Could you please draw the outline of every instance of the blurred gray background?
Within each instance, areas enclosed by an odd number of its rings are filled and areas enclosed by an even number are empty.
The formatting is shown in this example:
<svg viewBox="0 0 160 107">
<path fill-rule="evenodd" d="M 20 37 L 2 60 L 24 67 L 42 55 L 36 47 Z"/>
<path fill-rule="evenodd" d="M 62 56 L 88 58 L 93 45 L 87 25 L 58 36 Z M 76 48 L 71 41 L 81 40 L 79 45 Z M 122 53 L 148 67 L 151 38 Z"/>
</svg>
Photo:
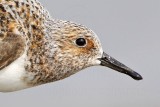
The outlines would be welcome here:
<svg viewBox="0 0 160 107">
<path fill-rule="evenodd" d="M 69 20 L 86 25 L 87 26 L 95 31 L 99 37 L 103 46 L 104 51 L 135 70 L 141 74 L 145 78 L 141 81 L 136 81 L 128 76 L 119 73 L 108 68 L 100 67 L 92 67 L 84 70 L 64 80 L 48 84 L 33 88 L 12 93 L 0 93 L 0 106 L 3 107 L 69 107 L 160 107 L 160 63 L 160 17 L 160 0 L 40 0 L 44 6 L 48 9 L 53 18 L 60 19 Z"/>
</svg>

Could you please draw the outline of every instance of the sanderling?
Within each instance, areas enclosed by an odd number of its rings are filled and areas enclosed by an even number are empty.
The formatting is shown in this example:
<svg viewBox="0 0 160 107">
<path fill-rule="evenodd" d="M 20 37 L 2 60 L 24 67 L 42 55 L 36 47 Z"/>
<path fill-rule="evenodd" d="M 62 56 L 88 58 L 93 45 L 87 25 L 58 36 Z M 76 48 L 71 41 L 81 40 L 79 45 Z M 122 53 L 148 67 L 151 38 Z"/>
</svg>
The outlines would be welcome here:
<svg viewBox="0 0 160 107">
<path fill-rule="evenodd" d="M 103 52 L 100 42 L 98 38 L 94 32 L 90 29 L 84 26 L 70 21 L 66 21 L 55 19 L 53 19 L 40 3 L 36 0 L 0 0 L 0 92 L 8 92 L 20 90 L 31 87 L 63 79 L 72 75 L 85 68 L 92 66 L 98 65 L 105 66 L 120 72 L 128 75 L 137 80 L 141 80 L 142 78 L 139 74 L 134 71 L 116 60 L 110 56 Z"/>
</svg>

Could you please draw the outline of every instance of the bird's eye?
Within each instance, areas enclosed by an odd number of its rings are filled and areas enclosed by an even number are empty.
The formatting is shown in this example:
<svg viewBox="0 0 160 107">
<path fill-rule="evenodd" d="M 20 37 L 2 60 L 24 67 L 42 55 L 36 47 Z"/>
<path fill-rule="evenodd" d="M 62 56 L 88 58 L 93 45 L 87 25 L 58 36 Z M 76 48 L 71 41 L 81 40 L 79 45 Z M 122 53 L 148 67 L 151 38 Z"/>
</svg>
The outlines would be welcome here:
<svg viewBox="0 0 160 107">
<path fill-rule="evenodd" d="M 86 44 L 86 40 L 83 38 L 79 38 L 76 40 L 76 44 L 81 47 L 85 46 Z"/>
</svg>

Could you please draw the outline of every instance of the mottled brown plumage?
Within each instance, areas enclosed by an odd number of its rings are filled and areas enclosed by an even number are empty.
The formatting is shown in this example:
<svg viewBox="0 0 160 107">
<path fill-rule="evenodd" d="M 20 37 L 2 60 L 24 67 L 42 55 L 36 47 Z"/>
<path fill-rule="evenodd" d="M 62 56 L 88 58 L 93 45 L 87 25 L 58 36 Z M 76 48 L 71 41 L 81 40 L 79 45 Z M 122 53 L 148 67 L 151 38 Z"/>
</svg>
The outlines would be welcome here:
<svg viewBox="0 0 160 107">
<path fill-rule="evenodd" d="M 90 66 L 99 65 L 107 66 L 120 72 L 127 74 L 131 76 L 135 79 L 141 79 L 141 76 L 137 74 L 132 70 L 121 64 L 112 58 L 107 56 L 107 54 L 105 58 L 104 56 L 100 42 L 98 38 L 94 32 L 88 28 L 82 25 L 73 22 L 53 19 L 43 7 L 37 0 L 0 0 L 0 91 L 14 91 L 39 85 L 63 79 L 81 70 Z"/>
<path fill-rule="evenodd" d="M 24 82 L 30 86 L 37 85 L 54 81 L 62 79 L 67 77 L 86 67 L 93 65 L 92 63 L 88 63 L 88 58 L 93 55 L 94 56 L 99 56 L 102 54 L 102 50 L 98 55 L 100 44 L 96 37 L 93 37 L 94 33 L 89 29 L 84 26 L 71 22 L 67 21 L 57 20 L 51 18 L 48 13 L 41 5 L 38 1 L 34 0 L 8 0 L 6 1 L 0 1 L 0 11 L 1 25 L 0 34 L 4 35 L 10 32 L 10 34 L 17 35 L 16 41 L 13 42 L 7 41 L 4 43 L 2 42 L 6 39 L 2 37 L 4 40 L 1 39 L 0 43 L 5 45 L 8 44 L 8 47 L 4 51 L 7 52 L 13 51 L 9 54 L 6 54 L 6 57 L 2 51 L 0 56 L 3 56 L 3 60 L 0 60 L 2 67 L 4 67 L 10 64 L 14 61 L 24 53 L 28 56 L 25 57 L 25 63 L 24 67 L 27 75 L 21 78 Z M 79 47 L 75 44 L 75 40 L 80 37 L 85 37 L 88 44 L 84 47 Z M 28 79 L 30 74 L 34 77 L 32 79 Z M 84 60 L 73 60 L 76 59 L 82 58 Z M 2 49 L 5 46 L 1 45 Z M 10 45 L 13 48 L 8 48 Z M 93 42 L 97 42 L 96 44 Z M 7 56 L 8 60 L 6 60 Z"/>
</svg>

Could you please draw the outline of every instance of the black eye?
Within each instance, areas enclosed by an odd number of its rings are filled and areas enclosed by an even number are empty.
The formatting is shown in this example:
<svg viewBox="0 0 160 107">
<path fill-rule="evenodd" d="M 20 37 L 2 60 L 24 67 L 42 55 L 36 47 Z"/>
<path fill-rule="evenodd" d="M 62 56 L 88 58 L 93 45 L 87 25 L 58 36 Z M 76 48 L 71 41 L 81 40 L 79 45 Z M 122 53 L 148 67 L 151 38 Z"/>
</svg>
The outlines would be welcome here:
<svg viewBox="0 0 160 107">
<path fill-rule="evenodd" d="M 79 38 L 76 40 L 76 44 L 79 46 L 85 46 L 86 44 L 86 40 L 83 38 Z"/>
</svg>

